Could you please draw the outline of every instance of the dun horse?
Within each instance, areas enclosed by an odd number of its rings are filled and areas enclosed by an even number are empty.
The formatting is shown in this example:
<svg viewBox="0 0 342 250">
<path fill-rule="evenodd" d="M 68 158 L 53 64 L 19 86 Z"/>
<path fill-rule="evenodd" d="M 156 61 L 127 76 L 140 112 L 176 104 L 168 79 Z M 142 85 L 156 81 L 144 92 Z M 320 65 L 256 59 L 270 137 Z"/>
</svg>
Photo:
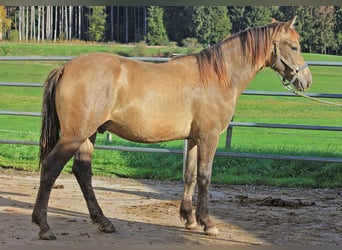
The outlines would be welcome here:
<svg viewBox="0 0 342 250">
<path fill-rule="evenodd" d="M 137 61 L 114 55 L 102 53 L 92 53 L 75 58 L 49 74 L 44 92 L 42 126 L 40 146 L 40 160 L 41 170 L 40 185 L 31 220 L 40 226 L 39 238 L 51 240 L 56 238 L 47 221 L 47 208 L 52 186 L 67 161 L 74 157 L 72 170 L 80 186 L 87 204 L 92 221 L 98 225 L 102 232 L 115 232 L 116 230 L 110 220 L 106 218 L 96 199 L 91 182 L 91 161 L 97 132 L 109 131 L 131 141 L 149 143 L 183 139 L 188 140 L 186 167 L 184 175 L 185 185 L 180 210 L 180 216 L 187 229 L 194 229 L 198 225 L 203 226 L 205 234 L 217 235 L 218 231 L 214 222 L 210 219 L 207 205 L 209 184 L 211 179 L 212 165 L 220 134 L 226 129 L 232 117 L 238 98 L 255 75 L 264 67 L 270 67 L 301 91 L 307 89 L 312 83 L 311 74 L 301 55 L 298 33 L 293 28 L 295 18 L 287 22 L 274 22 L 266 26 L 244 30 L 223 40 L 219 43 L 198 53 L 178 57 L 166 63 L 156 64 Z M 192 198 L 196 184 L 198 188 L 198 196 L 195 213 L 192 206 Z"/>
</svg>

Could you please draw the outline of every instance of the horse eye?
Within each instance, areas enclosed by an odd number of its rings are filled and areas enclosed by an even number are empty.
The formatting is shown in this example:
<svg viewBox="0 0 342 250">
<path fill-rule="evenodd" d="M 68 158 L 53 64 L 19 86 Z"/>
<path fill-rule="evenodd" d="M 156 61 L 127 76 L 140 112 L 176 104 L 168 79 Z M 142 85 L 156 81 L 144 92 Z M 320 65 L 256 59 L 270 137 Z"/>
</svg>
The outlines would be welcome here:
<svg viewBox="0 0 342 250">
<path fill-rule="evenodd" d="M 291 48 L 293 51 L 297 51 L 299 49 L 297 47 L 293 46 L 291 46 Z"/>
</svg>

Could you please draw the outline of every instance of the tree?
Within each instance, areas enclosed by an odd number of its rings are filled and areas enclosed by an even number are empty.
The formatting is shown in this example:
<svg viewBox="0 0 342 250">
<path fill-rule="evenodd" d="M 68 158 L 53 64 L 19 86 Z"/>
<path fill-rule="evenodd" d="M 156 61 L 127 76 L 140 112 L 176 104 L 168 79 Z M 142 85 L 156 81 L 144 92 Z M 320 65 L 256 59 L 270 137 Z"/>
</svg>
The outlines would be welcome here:
<svg viewBox="0 0 342 250">
<path fill-rule="evenodd" d="M 336 6 L 335 9 L 335 16 L 336 18 L 334 30 L 336 43 L 336 55 L 340 54 L 341 56 L 342 54 L 342 29 L 341 31 L 342 23 L 342 7 L 340 6 Z"/>
<path fill-rule="evenodd" d="M 220 41 L 228 35 L 229 35 L 232 27 L 232 25 L 229 18 L 228 17 L 228 12 L 226 7 L 224 6 L 212 6 L 212 26 L 213 24 L 212 31 L 210 37 L 211 43 L 216 43 Z"/>
<path fill-rule="evenodd" d="M 94 41 L 99 41 L 103 40 L 105 31 L 106 29 L 106 18 L 105 7 L 103 6 L 91 6 L 90 8 L 90 12 L 87 16 L 89 21 L 89 31 L 88 29 L 89 40 Z"/>
<path fill-rule="evenodd" d="M 154 6 L 152 6 L 148 8 L 147 24 L 147 40 L 150 45 L 164 45 L 168 43 L 168 39 L 163 19 L 164 11 L 162 7 Z"/>
<path fill-rule="evenodd" d="M 263 26 L 270 23 L 272 19 L 272 11 L 270 7 L 264 6 L 250 6 L 248 10 L 246 15 L 246 19 L 247 27 L 258 27 Z"/>
<path fill-rule="evenodd" d="M 293 17 L 293 16 L 297 16 L 295 27 L 298 33 L 300 34 L 301 38 L 301 43 L 302 51 L 305 52 L 312 52 L 313 48 L 312 40 L 315 35 L 314 32 L 314 15 L 313 17 L 314 7 L 312 6 L 296 6 L 292 8 L 291 15 L 286 17 L 286 20 Z"/>
<path fill-rule="evenodd" d="M 164 9 L 164 21 L 167 34 L 170 40 L 181 44 L 183 39 L 190 37 L 194 37 L 194 28 L 192 17 L 193 7 L 171 6 L 165 6 Z"/>
<path fill-rule="evenodd" d="M 211 22 L 210 12 L 211 8 L 210 6 L 195 6 L 194 8 L 193 17 L 193 21 L 195 29 L 195 36 L 198 40 L 200 42 L 204 44 L 208 45 L 210 44 L 210 40 L 209 38 L 211 30 L 212 25 Z"/>
<path fill-rule="evenodd" d="M 3 38 L 3 34 L 9 30 L 11 26 L 11 19 L 7 18 L 7 14 L 6 10 L 4 6 L 0 6 L 0 42 Z"/>
<path fill-rule="evenodd" d="M 315 35 L 313 41 L 315 48 L 319 53 L 326 54 L 328 48 L 332 48 L 333 50 L 336 45 L 334 39 L 334 25 L 335 21 L 334 14 L 334 7 L 332 6 L 323 6 L 319 7 L 315 7 L 315 18 L 314 27 Z"/>
<path fill-rule="evenodd" d="M 229 6 L 228 9 L 229 16 L 231 21 L 232 21 L 232 28 L 231 32 L 233 33 L 237 33 L 242 30 L 246 29 L 248 26 L 246 22 L 246 17 L 245 19 L 246 11 L 246 6 Z"/>
<path fill-rule="evenodd" d="M 227 8 L 224 6 L 195 6 L 193 13 L 193 21 L 195 28 L 195 37 L 202 43 L 206 45 L 214 44 L 221 40 L 230 33 L 230 30 L 232 26 L 227 14 Z"/>
</svg>

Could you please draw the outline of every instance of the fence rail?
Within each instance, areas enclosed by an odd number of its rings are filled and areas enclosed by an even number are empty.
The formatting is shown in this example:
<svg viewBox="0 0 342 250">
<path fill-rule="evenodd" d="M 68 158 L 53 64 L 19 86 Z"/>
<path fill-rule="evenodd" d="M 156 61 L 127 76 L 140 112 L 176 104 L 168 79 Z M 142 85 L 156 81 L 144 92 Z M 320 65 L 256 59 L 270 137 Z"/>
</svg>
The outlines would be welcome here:
<svg viewBox="0 0 342 250">
<path fill-rule="evenodd" d="M 223 157 L 250 158 L 266 159 L 285 160 L 293 160 L 310 161 L 314 161 L 336 163 L 342 163 L 342 158 L 321 157 L 301 156 L 276 155 L 272 154 L 263 154 L 247 153 L 231 152 L 227 152 L 217 151 L 214 156 Z M 184 150 L 174 149 L 166 149 L 156 148 L 138 147 L 116 146 L 95 145 L 94 149 L 106 150 L 110 150 L 132 152 L 140 152 L 155 153 L 180 154 L 184 154 Z M 13 140 L 0 140 L 0 144 L 24 145 L 33 146 L 39 146 L 38 142 L 27 141 Z"/>
<path fill-rule="evenodd" d="M 68 61 L 76 57 L 72 56 L 0 56 L 0 61 Z M 173 58 L 153 57 L 129 57 L 132 59 L 144 61 L 149 62 L 166 62 L 172 59 Z M 342 66 L 342 62 L 325 62 L 311 61 L 307 61 L 308 66 L 335 66 L 340 67 Z"/>
<path fill-rule="evenodd" d="M 232 127 L 245 127 L 268 128 L 293 129 L 315 130 L 328 131 L 342 131 L 342 127 L 336 126 L 314 126 L 308 125 L 286 124 L 257 123 L 253 122 L 236 122 L 232 121 L 228 129 L 227 136 L 227 141 L 231 139 Z M 266 159 L 300 160 L 309 161 L 334 162 L 342 163 L 342 158 L 315 157 L 305 156 L 292 156 L 284 155 L 262 154 L 245 153 L 225 152 L 217 152 L 215 156 L 230 157 L 255 158 Z M 176 154 L 182 154 L 184 150 L 154 148 L 134 147 L 112 146 L 108 146 L 96 145 L 95 148 L 105 150 L 115 150 L 135 152 L 167 153 Z M 72 59 L 75 57 L 55 56 L 0 56 L 0 61 L 67 61 Z M 261 91 L 257 91 L 245 90 L 242 95 L 272 96 L 297 97 L 297 96 L 291 93 L 283 92 Z M 0 82 L 0 86 L 23 87 L 43 87 L 43 84 L 39 83 L 11 82 Z M 41 117 L 41 112 L 25 112 L 0 110 L 0 115 L 26 116 Z M 320 62 L 308 61 L 307 63 L 311 66 L 319 66 L 340 67 L 342 66 L 342 62 Z M 132 57 L 132 59 L 159 63 L 169 61 L 171 58 L 139 57 Z M 331 98 L 342 99 L 342 94 L 332 94 L 310 93 L 307 96 L 321 98 Z M 36 142 L 9 140 L 0 140 L 0 144 L 11 144 L 34 145 L 38 145 L 38 143 Z M 231 142 L 227 142 L 228 147 Z"/>
</svg>

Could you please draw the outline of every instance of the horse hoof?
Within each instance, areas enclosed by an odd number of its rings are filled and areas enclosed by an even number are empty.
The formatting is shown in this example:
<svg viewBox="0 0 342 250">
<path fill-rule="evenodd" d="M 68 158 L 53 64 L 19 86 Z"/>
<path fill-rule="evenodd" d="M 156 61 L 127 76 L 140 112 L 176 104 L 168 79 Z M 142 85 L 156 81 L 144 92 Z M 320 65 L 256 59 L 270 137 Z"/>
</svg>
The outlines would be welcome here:
<svg viewBox="0 0 342 250">
<path fill-rule="evenodd" d="M 197 222 L 193 222 L 191 223 L 187 223 L 185 224 L 185 228 L 189 230 L 195 230 L 198 226 Z"/>
<path fill-rule="evenodd" d="M 103 226 L 104 225 L 99 225 L 99 231 L 107 233 L 112 233 L 116 232 L 116 230 L 113 224 L 111 222 L 110 224 Z"/>
<path fill-rule="evenodd" d="M 217 230 L 216 226 L 211 227 L 207 228 L 204 229 L 204 233 L 209 236 L 217 236 L 219 233 L 218 228 Z"/>
<path fill-rule="evenodd" d="M 56 237 L 54 233 L 50 230 L 43 232 L 41 231 L 39 234 L 39 238 L 42 240 L 56 240 Z"/>
</svg>

